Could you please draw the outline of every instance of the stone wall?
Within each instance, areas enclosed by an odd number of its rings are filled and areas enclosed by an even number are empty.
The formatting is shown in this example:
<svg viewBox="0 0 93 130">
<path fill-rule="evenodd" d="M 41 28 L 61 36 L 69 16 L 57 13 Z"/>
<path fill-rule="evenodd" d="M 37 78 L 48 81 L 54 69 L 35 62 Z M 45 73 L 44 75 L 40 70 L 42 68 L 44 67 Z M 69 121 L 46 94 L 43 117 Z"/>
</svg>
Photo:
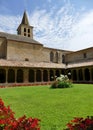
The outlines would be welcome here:
<svg viewBox="0 0 93 130">
<path fill-rule="evenodd" d="M 18 60 L 19 62 L 19 60 L 23 61 L 27 60 L 33 62 L 41 62 L 42 60 L 42 54 L 43 56 L 42 52 L 43 46 L 41 45 L 30 43 L 26 43 L 14 41 L 8 41 L 7 46 L 7 59 L 10 60 Z"/>
<path fill-rule="evenodd" d="M 93 59 L 93 48 L 87 48 L 89 49 L 85 49 L 80 51 L 73 52 L 69 54 L 66 55 L 65 60 L 66 58 L 66 63 L 70 63 L 81 62 L 91 60 Z"/>
<path fill-rule="evenodd" d="M 7 49 L 6 43 L 6 39 L 4 38 L 0 38 L 0 58 L 3 59 L 1 58 L 5 59 L 6 57 L 6 47 Z"/>
<path fill-rule="evenodd" d="M 64 55 L 70 52 L 68 51 L 67 51 L 56 49 L 44 47 L 43 52 L 43 56 L 44 62 L 50 62 L 50 53 L 53 52 L 54 56 L 54 60 L 53 61 L 54 63 L 58 63 L 61 64 L 62 62 L 62 55 Z M 58 62 L 56 62 L 56 53 L 58 53 Z"/>
<path fill-rule="evenodd" d="M 33 62 L 48 62 L 49 64 L 50 60 L 50 53 L 53 52 L 54 56 L 54 58 L 53 62 L 56 63 L 62 63 L 62 55 L 66 55 L 65 54 L 69 52 L 67 51 L 66 51 L 55 49 L 43 47 L 44 46 L 40 44 L 28 43 L 15 41 L 9 40 L 7 42 L 7 60 L 11 60 L 24 61 L 28 61 L 26 60 Z M 58 54 L 58 58 L 56 58 L 56 53 Z"/>
</svg>

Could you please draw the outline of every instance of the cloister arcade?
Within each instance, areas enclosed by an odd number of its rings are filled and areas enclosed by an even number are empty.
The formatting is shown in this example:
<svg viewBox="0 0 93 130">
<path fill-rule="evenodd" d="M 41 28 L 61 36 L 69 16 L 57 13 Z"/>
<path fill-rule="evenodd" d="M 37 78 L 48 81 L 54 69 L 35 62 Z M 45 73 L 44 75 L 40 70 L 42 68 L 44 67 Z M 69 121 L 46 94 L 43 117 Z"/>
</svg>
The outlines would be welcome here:
<svg viewBox="0 0 93 130">
<path fill-rule="evenodd" d="M 23 68 L 7 68 L 3 69 L 5 68 L 0 68 L 0 83 L 29 83 L 44 82 L 50 82 L 54 80 L 55 76 L 57 76 L 57 77 L 64 73 L 64 69 L 60 70 L 62 69 L 41 69 L 37 68 L 39 69 L 29 68 L 30 69 L 26 68 L 21 69 Z"/>
<path fill-rule="evenodd" d="M 72 74 L 67 76 L 69 76 L 69 78 L 74 82 L 80 83 L 78 82 L 83 83 L 87 83 L 85 82 L 90 83 L 88 82 L 93 83 L 93 67 L 82 67 L 82 68 L 68 69 L 67 72 L 69 74 L 69 73 Z"/>
<path fill-rule="evenodd" d="M 36 68 L 0 68 L 0 84 L 1 84 L 5 83 L 3 84 L 16 83 L 22 83 L 20 84 L 27 83 L 34 83 L 32 84 L 37 83 L 51 82 L 55 79 L 56 75 L 57 77 L 61 75 L 59 74 L 64 74 L 68 75 L 69 79 L 71 79 L 73 82 L 78 83 L 93 83 L 93 67 L 84 67 L 86 68 L 81 67 L 83 68 L 79 68 L 67 69 L 68 70 L 62 69 L 46 69 L 42 68 L 44 69 Z"/>
</svg>

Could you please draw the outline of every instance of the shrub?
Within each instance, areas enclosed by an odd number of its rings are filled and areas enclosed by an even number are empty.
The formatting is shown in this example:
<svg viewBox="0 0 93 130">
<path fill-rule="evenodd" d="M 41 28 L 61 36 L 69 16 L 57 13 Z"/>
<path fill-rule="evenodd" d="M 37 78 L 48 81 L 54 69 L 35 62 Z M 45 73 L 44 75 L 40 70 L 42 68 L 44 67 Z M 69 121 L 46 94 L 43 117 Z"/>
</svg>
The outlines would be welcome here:
<svg viewBox="0 0 93 130">
<path fill-rule="evenodd" d="M 67 126 L 68 128 L 64 130 L 93 130 L 93 117 L 89 117 L 89 116 L 86 118 L 77 118 L 77 117 L 70 121 L 71 122 L 67 124 Z"/>
<path fill-rule="evenodd" d="M 36 119 L 38 118 L 34 118 L 34 119 L 30 117 L 31 118 L 27 118 L 26 116 L 21 117 L 17 119 L 14 117 L 14 112 L 10 109 L 9 105 L 7 108 L 4 104 L 4 103 L 0 97 L 0 130 L 40 130 L 39 123 L 40 120 Z"/>
<path fill-rule="evenodd" d="M 62 82 L 62 81 L 58 83 L 58 88 L 68 88 L 72 86 L 73 85 L 69 82 Z"/>
<path fill-rule="evenodd" d="M 52 82 L 51 88 L 67 88 L 72 87 L 72 84 L 71 79 L 70 81 L 67 75 L 60 75 L 60 77 L 57 77 L 53 83 Z"/>
<path fill-rule="evenodd" d="M 58 81 L 54 81 L 51 86 L 51 88 L 58 88 Z"/>
</svg>

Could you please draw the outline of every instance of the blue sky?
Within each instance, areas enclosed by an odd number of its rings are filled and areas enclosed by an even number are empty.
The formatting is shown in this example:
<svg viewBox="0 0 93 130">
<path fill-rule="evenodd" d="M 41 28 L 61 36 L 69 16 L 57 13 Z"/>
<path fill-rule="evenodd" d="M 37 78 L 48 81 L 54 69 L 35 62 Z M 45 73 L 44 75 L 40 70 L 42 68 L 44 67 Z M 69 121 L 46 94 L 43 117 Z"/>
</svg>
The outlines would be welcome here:
<svg viewBox="0 0 93 130">
<path fill-rule="evenodd" d="M 16 30 L 21 21 L 23 14 L 24 10 L 26 10 L 28 15 L 29 21 L 32 26 L 34 26 L 34 39 L 35 39 L 42 43 L 44 46 L 49 47 L 62 49 L 71 50 L 79 50 L 90 47 L 93 47 L 93 0 L 0 0 L 0 31 L 3 32 L 11 33 L 16 34 Z"/>
</svg>

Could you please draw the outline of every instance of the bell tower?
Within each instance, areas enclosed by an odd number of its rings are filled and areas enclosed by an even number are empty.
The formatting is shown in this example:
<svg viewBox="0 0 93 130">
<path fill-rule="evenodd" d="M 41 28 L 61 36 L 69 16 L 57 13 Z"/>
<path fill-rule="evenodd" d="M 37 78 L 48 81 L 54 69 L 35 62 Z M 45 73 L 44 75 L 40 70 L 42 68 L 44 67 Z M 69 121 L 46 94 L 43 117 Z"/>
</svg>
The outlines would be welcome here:
<svg viewBox="0 0 93 130">
<path fill-rule="evenodd" d="M 25 10 L 23 16 L 21 23 L 18 27 L 17 30 L 17 34 L 20 35 L 32 38 L 33 40 L 33 26 L 30 26 L 26 12 Z"/>
</svg>

